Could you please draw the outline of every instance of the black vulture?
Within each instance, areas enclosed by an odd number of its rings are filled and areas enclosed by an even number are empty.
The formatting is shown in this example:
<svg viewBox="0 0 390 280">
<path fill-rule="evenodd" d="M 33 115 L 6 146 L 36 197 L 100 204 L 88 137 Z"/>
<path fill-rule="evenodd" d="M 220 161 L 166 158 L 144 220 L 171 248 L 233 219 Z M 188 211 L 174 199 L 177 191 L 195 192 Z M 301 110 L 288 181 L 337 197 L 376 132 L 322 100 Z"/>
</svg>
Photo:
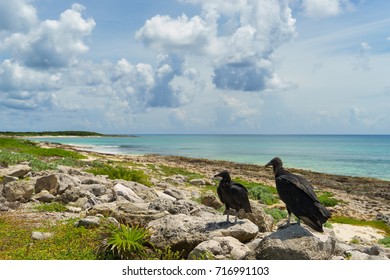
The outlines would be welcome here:
<svg viewBox="0 0 390 280">
<path fill-rule="evenodd" d="M 248 197 L 248 192 L 246 188 L 242 184 L 232 181 L 228 171 L 223 171 L 213 177 L 220 177 L 222 178 L 217 189 L 217 192 L 220 199 L 225 205 L 227 216 L 227 222 L 229 222 L 229 212 L 230 208 L 235 209 L 235 223 L 237 222 L 238 214 L 239 210 L 243 208 L 246 213 L 252 213 L 250 203 Z"/>
<path fill-rule="evenodd" d="M 276 187 L 280 198 L 286 205 L 288 213 L 288 220 L 286 226 L 290 225 L 291 212 L 298 218 L 298 225 L 301 220 L 311 228 L 319 232 L 323 232 L 323 228 L 322 225 L 330 218 L 331 214 L 319 201 L 309 182 L 303 177 L 292 173 L 284 169 L 282 161 L 279 157 L 275 157 L 265 166 L 267 167 L 272 165 L 275 176 Z"/>
</svg>

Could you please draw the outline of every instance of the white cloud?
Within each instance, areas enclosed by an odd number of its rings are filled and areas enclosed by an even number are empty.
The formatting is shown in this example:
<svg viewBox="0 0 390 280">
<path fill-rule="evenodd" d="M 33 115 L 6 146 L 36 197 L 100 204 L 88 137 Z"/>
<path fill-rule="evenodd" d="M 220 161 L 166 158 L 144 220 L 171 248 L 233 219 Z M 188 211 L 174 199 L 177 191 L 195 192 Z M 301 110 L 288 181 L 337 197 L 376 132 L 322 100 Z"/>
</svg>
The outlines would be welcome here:
<svg viewBox="0 0 390 280">
<path fill-rule="evenodd" d="M 196 15 L 190 19 L 184 15 L 174 19 L 168 16 L 156 16 L 149 20 L 145 24 L 137 33 L 136 37 L 146 45 L 161 52 L 178 54 L 184 62 L 195 55 L 214 68 L 213 82 L 217 88 L 248 91 L 260 91 L 271 88 L 280 84 L 272 82 L 276 76 L 271 54 L 279 47 L 292 39 L 295 34 L 295 20 L 292 16 L 287 0 L 243 1 L 235 1 L 234 3 L 223 1 L 190 0 L 184 1 L 202 6 L 202 15 Z"/>
<path fill-rule="evenodd" d="M 79 55 L 88 51 L 88 47 L 83 40 L 91 33 L 95 26 L 95 22 L 92 18 L 86 19 L 83 18 L 81 13 L 84 8 L 78 4 L 74 4 L 71 9 L 64 11 L 60 16 L 59 20 L 46 20 L 31 28 L 29 32 L 25 33 L 21 32 L 12 34 L 4 40 L 4 44 L 2 48 L 7 50 L 13 54 L 13 56 L 27 66 L 40 68 L 55 67 L 64 67 L 76 62 Z"/>
<path fill-rule="evenodd" d="M 5 0 L 0 0 L 0 32 L 3 31 L 13 32 L 18 31 L 24 31 L 29 29 L 37 23 L 38 21 L 36 10 L 32 5 L 28 3 L 30 1 L 20 0 L 11 0 L 13 1 Z"/>
<path fill-rule="evenodd" d="M 328 17 L 337 16 L 341 14 L 346 11 L 353 11 L 355 8 L 354 4 L 349 0 L 302 0 L 302 7 L 304 12 L 308 17 L 319 18 L 324 18 Z"/>
<path fill-rule="evenodd" d="M 199 16 L 195 16 L 190 19 L 184 14 L 176 19 L 172 19 L 170 16 L 164 15 L 165 16 L 158 15 L 146 21 L 145 25 L 136 33 L 136 38 L 141 41 L 147 46 L 149 46 L 159 51 L 164 51 L 169 49 L 173 52 L 178 51 L 185 51 L 188 49 L 194 50 L 201 49 L 207 44 L 208 36 L 209 31 L 204 21 Z"/>
</svg>

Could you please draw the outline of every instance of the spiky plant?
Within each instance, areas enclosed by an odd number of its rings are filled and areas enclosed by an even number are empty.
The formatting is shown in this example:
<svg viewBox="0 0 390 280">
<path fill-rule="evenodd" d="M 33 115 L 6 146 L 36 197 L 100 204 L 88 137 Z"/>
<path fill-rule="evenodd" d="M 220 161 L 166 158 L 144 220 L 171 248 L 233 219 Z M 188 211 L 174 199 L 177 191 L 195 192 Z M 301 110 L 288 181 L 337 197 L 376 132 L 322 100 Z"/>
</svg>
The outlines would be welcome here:
<svg viewBox="0 0 390 280">
<path fill-rule="evenodd" d="M 98 254 L 101 258 L 106 259 L 119 259 L 123 260 L 138 259 L 146 259 L 148 254 L 147 255 L 148 249 L 153 248 L 153 246 L 150 242 L 150 233 L 148 229 L 137 225 L 135 226 L 130 226 L 122 224 L 118 227 L 114 226 L 111 227 L 111 231 L 107 239 L 104 240 L 102 244 L 98 250 Z"/>
</svg>

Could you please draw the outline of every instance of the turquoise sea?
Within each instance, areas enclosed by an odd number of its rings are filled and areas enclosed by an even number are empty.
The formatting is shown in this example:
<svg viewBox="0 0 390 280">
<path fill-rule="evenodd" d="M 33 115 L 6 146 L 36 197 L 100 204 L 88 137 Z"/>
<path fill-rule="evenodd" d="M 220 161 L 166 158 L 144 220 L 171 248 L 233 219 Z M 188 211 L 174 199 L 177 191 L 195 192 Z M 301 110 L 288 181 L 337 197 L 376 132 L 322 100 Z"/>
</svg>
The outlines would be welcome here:
<svg viewBox="0 0 390 280">
<path fill-rule="evenodd" d="M 368 177 L 390 180 L 390 135 L 137 135 L 133 137 L 93 137 L 35 138 L 31 140 L 55 142 L 80 146 L 88 150 L 119 154 L 152 154 L 171 155 L 232 161 L 242 163 L 251 163 L 264 165 L 275 156 L 282 157 L 285 167 L 305 169 L 332 174 Z"/>
</svg>

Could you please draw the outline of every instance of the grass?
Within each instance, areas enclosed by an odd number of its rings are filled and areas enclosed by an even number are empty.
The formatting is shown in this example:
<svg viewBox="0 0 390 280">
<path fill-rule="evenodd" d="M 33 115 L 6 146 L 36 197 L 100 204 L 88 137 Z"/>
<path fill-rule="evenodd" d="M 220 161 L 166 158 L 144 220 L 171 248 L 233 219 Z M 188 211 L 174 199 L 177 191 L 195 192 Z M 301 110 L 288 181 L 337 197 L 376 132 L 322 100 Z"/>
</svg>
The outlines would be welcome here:
<svg viewBox="0 0 390 280">
<path fill-rule="evenodd" d="M 58 148 L 42 148 L 32 141 L 12 138 L 0 138 L 0 149 L 4 151 L 9 151 L 41 157 L 51 157 L 68 158 L 81 159 L 86 158 L 79 153 L 72 151 L 70 151 Z"/>
<path fill-rule="evenodd" d="M 120 179 L 137 182 L 141 184 L 143 184 L 147 186 L 151 186 L 152 184 L 150 181 L 149 177 L 141 170 L 131 169 L 126 167 L 120 166 L 113 166 L 105 164 L 100 166 L 90 168 L 85 171 L 95 174 L 93 175 L 107 175 L 111 180 Z"/>
<path fill-rule="evenodd" d="M 379 240 L 378 242 L 379 244 L 383 244 L 385 247 L 390 248 L 390 237 L 386 237 L 384 238 Z"/>
<path fill-rule="evenodd" d="M 239 178 L 235 178 L 234 181 L 239 183 L 245 186 L 248 190 L 249 197 L 253 199 L 258 200 L 262 203 L 268 205 L 270 205 L 278 203 L 279 199 L 278 197 L 276 188 L 253 182 L 244 181 Z"/>
<path fill-rule="evenodd" d="M 96 253 L 95 248 L 100 244 L 101 236 L 105 229 L 104 227 L 93 229 L 86 229 L 83 227 L 74 227 L 75 220 L 70 220 L 59 222 L 55 225 L 47 223 L 38 226 L 27 219 L 19 219 L 12 216 L 0 216 L 0 259 L 5 260 L 92 260 L 96 259 Z M 31 234 L 34 231 L 49 232 L 53 233 L 53 237 L 45 240 L 31 240 Z"/>
<path fill-rule="evenodd" d="M 53 202 L 51 203 L 42 203 L 35 206 L 34 209 L 38 211 L 39 212 L 63 212 L 67 211 L 67 208 L 62 204 L 57 202 Z"/>
<path fill-rule="evenodd" d="M 318 195 L 318 199 L 324 206 L 329 207 L 333 207 L 339 203 L 346 203 L 341 200 L 339 200 L 333 197 L 335 195 L 330 192 L 320 192 Z"/>
<path fill-rule="evenodd" d="M 272 216 L 275 222 L 276 223 L 286 218 L 287 218 L 288 214 L 287 211 L 278 209 L 279 208 L 264 208 L 264 211 L 268 214 Z"/>
<path fill-rule="evenodd" d="M 381 230 L 385 232 L 387 236 L 390 236 L 390 226 L 385 223 L 385 222 L 376 220 L 370 221 L 360 220 L 352 218 L 347 217 L 335 216 L 330 219 L 330 222 L 335 223 L 347 224 L 359 226 L 368 226 Z"/>
<path fill-rule="evenodd" d="M 180 175 L 186 176 L 188 179 L 188 180 L 204 178 L 203 177 L 202 175 L 197 173 L 191 172 L 183 168 L 177 167 L 173 167 L 161 165 L 159 167 L 164 174 L 165 176 Z"/>
<path fill-rule="evenodd" d="M 22 162 L 28 162 L 33 171 L 38 171 L 56 169 L 58 164 L 62 161 L 67 162 L 71 162 L 75 164 L 85 157 L 79 153 L 58 148 L 41 148 L 36 143 L 26 140 L 10 138 L 0 138 L 0 165 L 7 166 L 18 164 Z"/>
</svg>

